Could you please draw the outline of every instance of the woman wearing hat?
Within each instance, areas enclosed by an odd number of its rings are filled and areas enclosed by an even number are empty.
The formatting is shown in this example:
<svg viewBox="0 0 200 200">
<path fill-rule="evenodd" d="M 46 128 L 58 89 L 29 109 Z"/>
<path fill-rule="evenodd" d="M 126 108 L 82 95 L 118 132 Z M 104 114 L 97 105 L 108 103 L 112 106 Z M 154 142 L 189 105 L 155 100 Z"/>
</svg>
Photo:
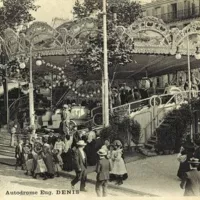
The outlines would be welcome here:
<svg viewBox="0 0 200 200">
<path fill-rule="evenodd" d="M 177 175 L 181 180 L 184 177 L 185 173 L 189 171 L 190 169 L 190 165 L 188 161 L 193 157 L 194 151 L 194 144 L 189 141 L 186 141 L 180 151 L 178 159 L 180 163 L 179 168 L 177 174 Z M 185 160 L 184 158 L 185 156 Z M 181 159 L 182 158 L 184 159 Z"/>
<path fill-rule="evenodd" d="M 123 153 L 122 144 L 120 140 L 115 140 L 114 142 L 114 146 L 115 150 L 112 151 L 111 159 L 112 163 L 112 171 L 110 173 L 110 178 L 111 180 L 115 180 L 117 185 L 119 185 L 123 184 L 123 180 L 126 180 L 128 177 L 126 167 L 124 161 L 122 157 Z"/>
<path fill-rule="evenodd" d="M 45 180 L 48 178 L 53 178 L 54 176 L 55 171 L 54 170 L 53 155 L 52 156 L 50 145 L 46 145 L 43 147 L 43 151 L 42 156 L 47 169 L 47 173 L 46 171 L 44 179 Z"/>
</svg>

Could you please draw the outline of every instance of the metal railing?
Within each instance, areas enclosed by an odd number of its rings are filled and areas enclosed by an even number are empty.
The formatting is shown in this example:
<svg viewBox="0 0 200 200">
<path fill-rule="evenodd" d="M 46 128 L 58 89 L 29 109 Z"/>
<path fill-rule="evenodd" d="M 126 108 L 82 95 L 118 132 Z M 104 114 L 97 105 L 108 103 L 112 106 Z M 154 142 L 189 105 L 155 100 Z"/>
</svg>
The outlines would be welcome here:
<svg viewBox="0 0 200 200">
<path fill-rule="evenodd" d="M 193 6 L 192 5 L 190 9 L 185 9 L 177 10 L 177 12 L 171 12 L 158 15 L 153 15 L 156 17 L 161 19 L 166 23 L 167 23 L 183 20 L 195 18 L 200 17 L 200 6 L 195 7 Z"/>
</svg>

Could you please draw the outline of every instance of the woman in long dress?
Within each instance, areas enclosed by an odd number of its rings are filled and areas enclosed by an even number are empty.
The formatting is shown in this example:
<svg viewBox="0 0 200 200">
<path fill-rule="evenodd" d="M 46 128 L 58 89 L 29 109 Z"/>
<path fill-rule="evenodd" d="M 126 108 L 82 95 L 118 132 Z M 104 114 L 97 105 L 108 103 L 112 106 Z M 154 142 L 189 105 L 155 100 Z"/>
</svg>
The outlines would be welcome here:
<svg viewBox="0 0 200 200">
<path fill-rule="evenodd" d="M 72 148 L 71 150 L 73 139 L 73 135 L 66 135 L 64 143 L 65 143 L 65 147 L 64 151 L 62 155 L 63 163 L 63 170 L 67 171 L 71 171 L 73 170 L 72 161 L 73 161 L 72 158 L 73 160 L 72 155 Z"/>
<path fill-rule="evenodd" d="M 184 154 L 186 158 L 185 159 L 185 160 L 180 162 L 179 168 L 177 174 L 177 175 L 180 179 L 184 179 L 182 178 L 184 177 L 186 172 L 190 171 L 190 165 L 188 161 L 191 161 L 189 160 L 193 157 L 194 151 L 194 147 L 192 143 L 187 143 L 183 145 L 183 148 L 181 148 L 181 153 L 180 151 L 181 156 L 184 156 Z"/>
<path fill-rule="evenodd" d="M 53 178 L 54 176 L 55 171 L 54 169 L 53 156 L 50 149 L 50 146 L 46 146 L 48 145 L 44 146 L 44 151 L 42 155 L 43 159 L 47 169 L 47 171 L 45 175 L 46 175 L 44 178 L 45 181 L 47 178 Z"/>
<path fill-rule="evenodd" d="M 123 152 L 122 145 L 121 141 L 117 140 L 115 141 L 114 142 L 114 147 L 115 149 L 113 150 L 111 155 L 112 169 L 110 173 L 110 178 L 111 180 L 115 180 L 117 185 L 121 185 L 123 184 L 123 180 L 126 180 L 128 177 L 127 171 L 124 160 L 123 161 L 122 155 L 123 157 Z"/>
</svg>

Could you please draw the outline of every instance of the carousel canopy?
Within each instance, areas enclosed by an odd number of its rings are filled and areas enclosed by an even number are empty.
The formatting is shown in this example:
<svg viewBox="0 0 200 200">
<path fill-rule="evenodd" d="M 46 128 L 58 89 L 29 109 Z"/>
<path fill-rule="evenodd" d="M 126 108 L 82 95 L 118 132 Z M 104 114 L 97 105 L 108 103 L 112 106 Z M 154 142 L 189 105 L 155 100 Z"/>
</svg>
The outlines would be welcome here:
<svg viewBox="0 0 200 200">
<path fill-rule="evenodd" d="M 147 71 L 149 77 L 158 76 L 180 70 L 187 70 L 187 65 L 188 41 L 189 39 L 189 49 L 191 60 L 191 68 L 199 68 L 200 61 L 196 60 L 194 55 L 196 54 L 200 44 L 199 40 L 200 30 L 200 21 L 193 22 L 185 27 L 181 31 L 177 28 L 170 30 L 163 21 L 154 17 L 145 17 L 140 19 L 139 19 L 127 28 L 120 26 L 116 26 L 116 31 L 119 38 L 126 44 L 126 48 L 130 48 L 133 58 L 133 62 L 123 66 L 114 66 L 110 69 L 109 73 L 111 77 L 115 74 L 115 78 L 120 79 L 139 79 L 146 75 Z M 55 29 L 43 22 L 35 22 L 24 32 L 17 35 L 13 30 L 7 29 L 4 33 L 4 38 L 1 38 L 1 43 L 5 48 L 9 58 L 24 56 L 29 56 L 31 45 L 33 50 L 32 53 L 35 57 L 39 52 L 46 63 L 50 63 L 50 65 L 54 65 L 69 68 L 66 64 L 66 58 L 77 54 L 81 54 L 88 40 L 88 36 L 97 34 L 97 20 L 92 18 L 86 18 L 79 21 L 68 22 Z M 41 70 L 45 71 L 49 71 L 49 65 L 44 64 L 38 68 L 35 64 L 33 67 L 35 71 Z M 97 74 L 88 75 L 88 79 L 100 79 L 100 73 L 95 73 Z M 180 53 L 182 57 L 179 61 L 175 57 L 176 53 Z"/>
</svg>

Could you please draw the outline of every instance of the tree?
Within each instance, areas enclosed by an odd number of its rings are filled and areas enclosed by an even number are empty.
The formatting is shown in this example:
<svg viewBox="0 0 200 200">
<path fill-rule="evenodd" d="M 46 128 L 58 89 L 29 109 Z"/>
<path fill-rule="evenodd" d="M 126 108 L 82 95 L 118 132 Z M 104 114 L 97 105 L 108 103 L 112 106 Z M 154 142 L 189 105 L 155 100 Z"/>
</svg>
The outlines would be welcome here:
<svg viewBox="0 0 200 200">
<path fill-rule="evenodd" d="M 112 20 L 113 16 L 113 12 L 117 13 L 117 23 L 118 25 L 122 25 L 126 27 L 134 22 L 136 18 L 141 16 L 142 11 L 141 6 L 140 4 L 134 1 L 126 0 L 108 0 L 107 8 L 107 12 L 108 20 Z M 75 4 L 73 8 L 73 13 L 75 18 L 78 19 L 89 17 L 96 14 L 97 13 L 102 10 L 102 0 L 86 0 L 82 3 L 80 3 L 80 0 L 76 0 Z"/>
<path fill-rule="evenodd" d="M 116 1 L 115 5 L 108 1 L 107 14 L 107 22 L 108 36 L 107 34 L 108 40 L 107 39 L 108 47 L 108 65 L 110 72 L 114 67 L 114 71 L 117 66 L 126 64 L 132 62 L 131 55 L 131 50 L 126 47 L 127 44 L 126 41 L 122 41 L 119 37 L 116 30 L 116 25 L 122 25 L 126 27 L 134 22 L 141 14 L 141 8 L 140 4 L 126 0 L 122 1 Z M 86 0 L 81 4 L 79 0 L 77 0 L 74 7 L 74 14 L 75 18 L 80 19 L 84 17 L 96 17 L 98 21 L 98 25 L 99 31 L 96 35 L 93 35 L 89 37 L 87 46 L 84 50 L 83 54 L 79 57 L 78 55 L 73 61 L 72 64 L 77 70 L 77 71 L 82 73 L 82 75 L 86 75 L 90 72 L 98 71 L 98 70 L 102 71 L 103 63 L 103 39 L 102 26 L 103 24 L 102 19 L 102 15 L 97 11 L 100 11 L 102 7 L 102 1 L 94 0 Z M 113 20 L 113 13 L 117 13 L 117 20 Z M 109 73 L 110 77 L 108 78 L 112 79 L 113 77 L 111 73 Z"/>
<path fill-rule="evenodd" d="M 0 0 L 0 2 L 3 2 L 3 5 L 0 9 L 0 27 L 1 33 L 7 28 L 17 29 L 16 28 L 16 27 L 25 23 L 27 23 L 34 20 L 34 18 L 30 12 L 31 11 L 37 11 L 37 10 L 39 7 L 35 5 L 34 4 L 35 0 Z"/>
</svg>

